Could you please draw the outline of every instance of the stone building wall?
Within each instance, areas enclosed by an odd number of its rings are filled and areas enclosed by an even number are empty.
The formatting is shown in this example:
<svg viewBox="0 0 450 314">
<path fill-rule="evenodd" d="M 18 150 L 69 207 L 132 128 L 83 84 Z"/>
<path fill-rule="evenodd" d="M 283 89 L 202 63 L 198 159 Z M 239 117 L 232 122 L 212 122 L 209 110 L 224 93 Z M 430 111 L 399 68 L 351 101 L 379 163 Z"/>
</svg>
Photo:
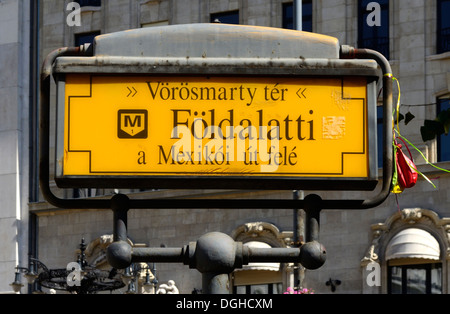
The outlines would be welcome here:
<svg viewBox="0 0 450 314">
<path fill-rule="evenodd" d="M 0 252 L 0 278 L 10 278 L 9 282 L 0 281 L 0 291 L 10 291 L 8 284 L 13 277 L 14 269 L 26 256 L 28 225 L 28 175 L 29 171 L 28 162 L 29 101 L 30 94 L 29 89 L 30 83 L 28 74 L 30 61 L 29 49 L 30 41 L 30 20 L 29 16 L 30 8 L 28 4 L 21 1 L 1 1 L 0 6 L 0 63 L 2 67 L 0 74 L 0 198 L 0 237 L 2 241 L 2 246 Z"/>
</svg>

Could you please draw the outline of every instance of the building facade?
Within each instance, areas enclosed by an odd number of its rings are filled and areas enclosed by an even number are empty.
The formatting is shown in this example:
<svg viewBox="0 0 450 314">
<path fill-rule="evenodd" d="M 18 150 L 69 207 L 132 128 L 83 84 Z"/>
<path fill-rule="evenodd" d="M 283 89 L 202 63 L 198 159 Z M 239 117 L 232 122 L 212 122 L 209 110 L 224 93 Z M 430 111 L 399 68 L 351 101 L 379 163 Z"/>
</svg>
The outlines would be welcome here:
<svg viewBox="0 0 450 314">
<path fill-rule="evenodd" d="M 0 172 L 0 180 L 2 205 L 0 217 L 0 232 L 4 240 L 0 255 L 0 276 L 5 279 L 9 276 L 11 267 L 15 268 L 19 260 L 27 257 L 28 220 L 29 170 L 29 146 L 30 116 L 32 93 L 30 76 L 31 56 L 29 48 L 31 44 L 30 28 L 31 22 L 30 5 L 19 1 L 8 1 L 0 3 L 0 21 L 1 26 L 0 37 L 1 54 L 0 59 L 4 69 L 0 75 L 0 93 L 2 100 L 0 106 L 0 145 L 2 149 Z M 0 291 L 12 291 L 6 282 L 1 285 Z"/>
<path fill-rule="evenodd" d="M 373 1 L 357 0 L 319 1 L 303 1 L 303 30 L 338 38 L 341 45 L 370 48 L 380 51 L 389 59 L 395 77 L 400 83 L 401 95 L 395 87 L 395 97 L 401 96 L 400 114 L 414 119 L 399 124 L 402 133 L 422 154 L 412 148 L 413 157 L 421 172 L 431 180 L 432 184 L 420 177 L 416 186 L 398 195 L 393 194 L 379 207 L 367 210 L 330 210 L 321 212 L 320 241 L 327 249 L 327 262 L 318 270 L 310 271 L 288 264 L 250 265 L 231 274 L 231 291 L 237 293 L 281 293 L 296 285 L 298 275 L 300 286 L 320 293 L 447 293 L 450 285 L 449 251 L 450 241 L 450 174 L 432 167 L 428 161 L 444 169 L 450 169 L 450 137 L 443 135 L 424 142 L 420 131 L 426 120 L 432 120 L 450 107 L 450 40 L 449 35 L 450 0 L 416 1 Z M 109 210 L 61 210 L 50 205 L 40 196 L 37 182 L 38 80 L 37 70 L 49 52 L 60 47 L 75 46 L 91 42 L 95 36 L 136 28 L 183 24 L 215 22 L 283 28 L 293 28 L 293 2 L 277 0 L 186 0 L 136 0 L 78 1 L 80 9 L 73 2 L 56 0 L 24 1 L 7 0 L 0 3 L 0 54 L 0 59 L 7 69 L 0 74 L 0 90 L 1 94 L 0 114 L 0 182 L 3 204 L 0 213 L 0 231 L 5 239 L 0 257 L 0 292 L 10 292 L 16 266 L 28 267 L 30 257 L 36 257 L 49 268 L 63 268 L 77 259 L 81 238 L 86 241 L 86 258 L 100 268 L 109 269 L 105 259 L 105 249 L 110 242 L 113 231 L 113 213 Z M 148 209 L 128 212 L 128 239 L 134 246 L 155 247 L 181 247 L 209 232 L 222 232 L 243 243 L 259 247 L 289 247 L 294 245 L 294 210 L 266 209 Z M 55 193 L 66 198 L 109 198 L 116 193 L 125 193 L 135 198 L 212 198 L 293 199 L 293 191 L 175 190 L 119 190 L 81 189 L 61 191 L 55 187 Z M 160 284 L 173 280 L 181 294 L 201 290 L 201 274 L 181 264 L 157 264 L 148 266 Z M 316 192 L 325 199 L 362 198 L 362 192 Z M 23 293 L 35 290 L 34 286 L 21 288 Z M 300 241 L 304 241 L 304 230 L 300 227 Z M 143 276 L 136 290 L 143 289 Z M 297 220 L 304 221 L 301 210 Z M 116 292 L 126 292 L 128 286 Z M 53 88 L 52 97 L 57 97 Z"/>
</svg>

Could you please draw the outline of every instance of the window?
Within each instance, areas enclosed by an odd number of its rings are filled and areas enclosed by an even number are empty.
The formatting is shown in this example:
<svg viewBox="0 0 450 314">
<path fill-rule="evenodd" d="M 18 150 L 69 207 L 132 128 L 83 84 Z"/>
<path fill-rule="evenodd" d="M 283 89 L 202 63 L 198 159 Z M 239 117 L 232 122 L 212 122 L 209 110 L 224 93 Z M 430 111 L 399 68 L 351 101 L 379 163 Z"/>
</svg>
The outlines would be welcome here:
<svg viewBox="0 0 450 314">
<path fill-rule="evenodd" d="M 88 6 L 94 6 L 96 7 L 101 6 L 101 0 L 76 0 L 78 1 L 75 1 L 79 3 L 81 7 Z"/>
<path fill-rule="evenodd" d="M 393 236 L 390 241 L 386 249 L 385 256 L 388 266 L 388 293 L 393 294 L 442 294 L 442 269 L 440 244 L 432 234 L 423 229 L 410 227 L 404 229 Z"/>
<path fill-rule="evenodd" d="M 282 284 L 280 283 L 272 283 L 268 284 L 247 285 L 243 286 L 234 286 L 234 290 L 233 293 L 236 294 L 281 294 L 283 293 L 282 288 Z"/>
<path fill-rule="evenodd" d="M 389 0 L 383 0 L 376 1 L 366 0 L 359 0 L 359 9 L 358 22 L 359 26 L 358 31 L 358 46 L 361 48 L 367 48 L 375 50 L 383 54 L 389 60 Z M 374 11 L 370 10 L 369 4 L 373 2 L 378 3 L 381 11 L 377 12 L 376 9 Z M 372 19 L 372 16 L 379 22 L 376 25 L 367 22 Z"/>
<path fill-rule="evenodd" d="M 431 263 L 428 264 L 389 266 L 388 275 L 389 287 L 388 294 L 442 294 L 442 263 Z"/>
<path fill-rule="evenodd" d="M 213 23 L 217 23 L 219 22 L 225 24 L 239 24 L 239 11 L 231 11 L 227 12 L 224 12 L 211 14 L 210 22 Z"/>
<path fill-rule="evenodd" d="M 443 135 L 438 136 L 437 141 L 438 157 L 438 161 L 441 162 L 446 161 L 450 161 L 450 134 L 448 135 L 443 134 Z M 442 98 L 437 100 L 437 112 L 438 114 L 445 111 L 448 111 L 450 117 L 450 99 L 448 98 Z"/>
<path fill-rule="evenodd" d="M 233 273 L 233 294 L 283 294 L 283 286 L 282 271 L 278 263 L 278 270 L 272 267 L 272 270 L 267 270 L 268 267 L 260 264 L 254 264 L 249 266 L 245 266 L 243 269 L 237 270 Z"/>
<path fill-rule="evenodd" d="M 305 31 L 312 32 L 312 0 L 307 1 L 303 0 L 302 3 L 302 30 Z M 282 23 L 282 27 L 286 29 L 294 29 L 294 20 L 293 3 L 283 3 L 282 12 L 282 16 L 283 20 Z"/>
<path fill-rule="evenodd" d="M 442 53 L 450 51 L 450 0 L 438 0 L 437 3 L 437 54 Z"/>
<path fill-rule="evenodd" d="M 80 46 L 84 44 L 91 43 L 91 45 L 94 41 L 94 38 L 99 35 L 101 34 L 99 33 L 101 32 L 98 31 L 94 32 L 78 34 L 75 35 L 75 45 L 76 47 Z"/>
<path fill-rule="evenodd" d="M 282 294 L 293 279 L 293 272 L 292 267 L 288 269 L 284 263 L 268 262 L 263 262 L 259 263 L 249 263 L 240 269 L 236 269 L 230 276 L 230 292 L 237 294 Z M 249 222 L 236 228 L 231 235 L 235 241 L 243 243 L 243 246 L 255 249 L 265 249 L 286 247 L 292 241 L 275 226 L 269 223 L 263 222 Z"/>
</svg>

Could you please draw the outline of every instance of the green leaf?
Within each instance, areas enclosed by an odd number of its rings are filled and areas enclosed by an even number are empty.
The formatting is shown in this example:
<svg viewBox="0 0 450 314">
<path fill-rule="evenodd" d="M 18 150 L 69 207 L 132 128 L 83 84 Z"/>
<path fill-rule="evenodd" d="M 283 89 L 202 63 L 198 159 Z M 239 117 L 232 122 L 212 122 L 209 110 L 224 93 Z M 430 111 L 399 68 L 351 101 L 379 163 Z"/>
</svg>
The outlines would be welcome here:
<svg viewBox="0 0 450 314">
<path fill-rule="evenodd" d="M 444 134 L 445 131 L 442 123 L 436 120 L 425 120 L 425 124 L 424 125 L 429 128 L 435 132 L 437 136 Z"/>
<path fill-rule="evenodd" d="M 407 124 L 412 121 L 415 117 L 411 112 L 408 112 L 405 117 L 405 125 L 409 125 Z"/>
<path fill-rule="evenodd" d="M 443 125 L 444 131 L 445 134 L 448 135 L 450 130 L 450 109 L 446 110 L 445 110 L 439 113 L 437 118 L 436 120 L 440 122 Z"/>
<path fill-rule="evenodd" d="M 421 129 L 421 133 L 423 141 L 427 141 L 435 139 L 436 137 L 445 133 L 444 125 L 438 121 L 434 120 L 425 120 L 424 125 Z"/>
<path fill-rule="evenodd" d="M 450 120 L 448 120 L 444 125 L 444 131 L 446 132 L 444 132 L 447 137 L 450 132 Z"/>
<path fill-rule="evenodd" d="M 439 122 L 443 123 L 443 124 L 450 119 L 450 109 L 448 110 L 441 111 L 438 115 L 436 120 Z"/>
<path fill-rule="evenodd" d="M 424 126 L 422 126 L 420 130 L 421 132 L 422 139 L 424 142 L 435 139 L 436 137 L 436 133 L 429 129 Z"/>
</svg>

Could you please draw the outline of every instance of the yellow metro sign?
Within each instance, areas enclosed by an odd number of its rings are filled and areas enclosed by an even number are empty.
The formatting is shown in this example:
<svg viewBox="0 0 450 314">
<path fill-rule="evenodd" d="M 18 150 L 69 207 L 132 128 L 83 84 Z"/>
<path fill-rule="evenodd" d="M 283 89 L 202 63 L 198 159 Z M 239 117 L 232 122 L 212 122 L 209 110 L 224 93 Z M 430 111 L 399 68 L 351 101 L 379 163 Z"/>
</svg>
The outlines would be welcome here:
<svg viewBox="0 0 450 314">
<path fill-rule="evenodd" d="M 103 179 L 108 178 L 177 177 L 188 178 L 274 178 L 307 179 L 314 178 L 359 179 L 370 180 L 369 157 L 374 152 L 369 152 L 368 128 L 367 79 L 363 77 L 320 77 L 316 78 L 188 76 L 177 77 L 169 76 L 117 76 L 82 74 L 68 74 L 65 79 L 64 114 L 64 150 L 57 163 L 61 170 L 57 179 L 62 182 L 75 178 Z"/>
</svg>

